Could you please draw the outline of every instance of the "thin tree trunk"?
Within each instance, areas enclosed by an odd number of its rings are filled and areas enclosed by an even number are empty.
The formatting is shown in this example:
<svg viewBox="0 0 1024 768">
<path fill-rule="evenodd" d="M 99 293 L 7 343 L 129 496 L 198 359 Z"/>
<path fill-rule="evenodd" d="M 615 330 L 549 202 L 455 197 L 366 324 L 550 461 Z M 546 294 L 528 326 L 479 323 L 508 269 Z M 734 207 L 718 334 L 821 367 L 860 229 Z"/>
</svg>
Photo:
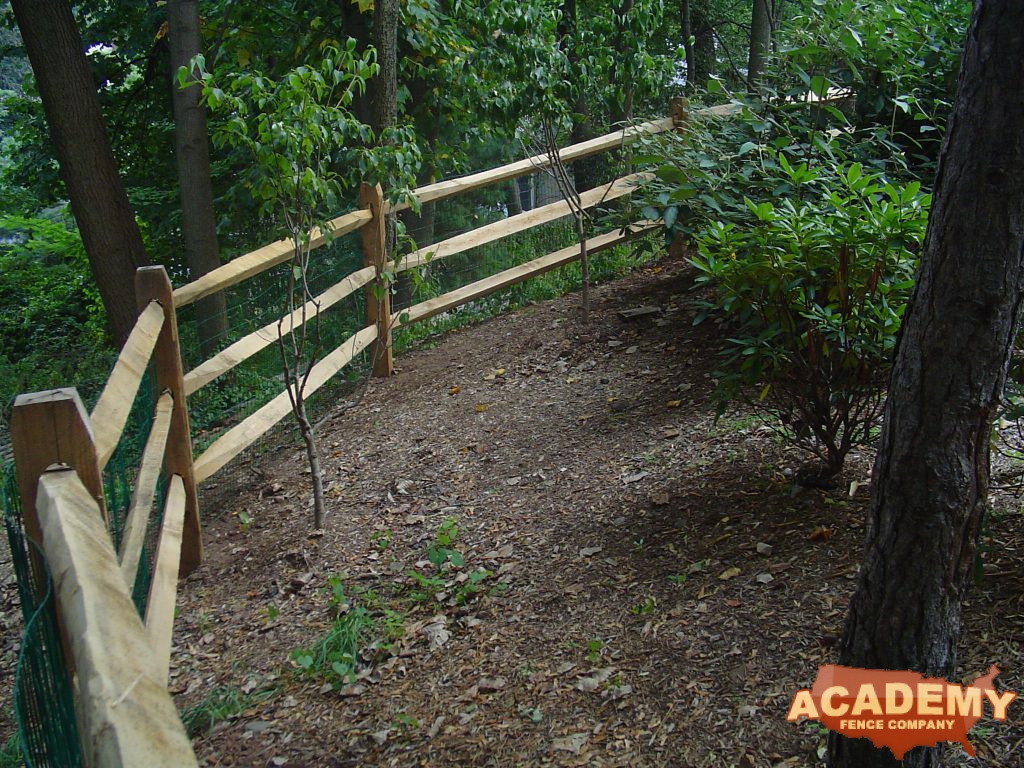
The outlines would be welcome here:
<svg viewBox="0 0 1024 768">
<path fill-rule="evenodd" d="M 685 53 L 686 67 L 686 87 L 688 91 L 694 89 L 696 81 L 696 73 L 697 67 L 695 49 L 695 42 L 692 30 L 690 0 L 680 0 L 679 16 L 680 28 Z"/>
<path fill-rule="evenodd" d="M 306 412 L 304 399 L 299 398 L 294 409 L 306 450 L 307 458 L 311 473 L 314 507 L 314 528 L 323 530 L 325 521 L 325 501 L 318 449 L 315 433 Z"/>
<path fill-rule="evenodd" d="M 68 0 L 12 0 L 12 6 L 35 77 L 62 178 L 67 188 L 71 206 L 107 316 L 108 327 L 115 342 L 122 345 L 133 326 L 137 315 L 134 287 L 135 269 L 148 263 L 140 232 L 115 163 L 96 94 L 96 88 Z"/>
<path fill-rule="evenodd" d="M 578 210 L 575 215 L 577 234 L 580 245 L 581 285 L 581 313 L 583 324 L 589 323 L 590 301 L 590 279 L 589 262 L 587 246 L 587 229 L 583 210 Z"/>
<path fill-rule="evenodd" d="M 201 44 L 198 0 L 169 0 L 167 5 L 176 154 L 185 254 L 191 277 L 195 279 L 220 266 L 211 176 L 206 115 L 200 101 L 201 89 L 198 84 L 183 89 L 178 87 L 177 74 L 180 67 L 189 65 L 193 57 L 200 53 Z M 224 294 L 219 292 L 199 300 L 196 305 L 196 319 L 201 353 L 204 359 L 215 353 L 229 327 Z"/>
<path fill-rule="evenodd" d="M 885 409 L 885 421 L 874 470 L 864 558 L 840 648 L 840 664 L 859 667 L 912 670 L 941 677 L 970 670 L 956 670 L 963 600 L 970 583 L 989 487 L 989 441 L 1021 315 L 1024 288 L 1024 104 L 1018 92 L 1024 75 L 1024 5 L 1017 0 L 977 0 L 964 56 L 958 95 L 939 162 L 932 210 L 915 292 L 907 308 Z M 830 764 L 836 768 L 894 768 L 900 764 L 888 750 L 874 748 L 867 739 L 851 739 L 833 734 L 829 739 Z M 941 765 L 941 748 L 915 748 L 901 763 L 910 768 Z"/>
<path fill-rule="evenodd" d="M 749 50 L 747 80 L 748 90 L 754 94 L 760 92 L 760 83 L 765 68 L 767 56 L 771 47 L 771 35 L 772 25 L 770 0 L 753 0 L 752 17 L 749 41 Z"/>
</svg>

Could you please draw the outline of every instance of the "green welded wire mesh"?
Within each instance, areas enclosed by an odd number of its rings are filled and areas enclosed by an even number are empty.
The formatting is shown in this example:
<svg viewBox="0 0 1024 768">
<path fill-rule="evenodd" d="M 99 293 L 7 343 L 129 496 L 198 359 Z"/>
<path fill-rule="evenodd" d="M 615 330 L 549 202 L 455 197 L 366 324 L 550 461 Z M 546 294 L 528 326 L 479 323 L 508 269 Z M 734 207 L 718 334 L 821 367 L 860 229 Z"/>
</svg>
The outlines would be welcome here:
<svg viewBox="0 0 1024 768">
<path fill-rule="evenodd" d="M 0 497 L 25 625 L 15 675 L 14 711 L 23 758 L 27 766 L 79 767 L 81 760 L 70 682 L 56 624 L 52 584 L 42 551 L 26 534 L 13 464 L 4 465 Z M 109 519 L 109 529 L 116 550 L 119 546 L 132 493 L 136 470 L 149 430 L 154 399 L 147 374 L 143 380 L 132 407 L 122 439 L 104 471 L 104 493 Z M 133 595 L 136 607 L 143 615 L 148 591 L 152 557 L 157 541 L 164 489 L 161 482 L 147 532 Z"/>
<path fill-rule="evenodd" d="M 21 511 L 13 464 L 4 468 L 3 487 L 4 524 L 7 531 L 25 625 L 15 675 L 14 708 L 23 760 L 27 766 L 80 766 L 81 761 L 71 688 L 58 635 L 53 604 L 52 582 L 40 550 L 28 539 L 21 521 Z"/>
</svg>

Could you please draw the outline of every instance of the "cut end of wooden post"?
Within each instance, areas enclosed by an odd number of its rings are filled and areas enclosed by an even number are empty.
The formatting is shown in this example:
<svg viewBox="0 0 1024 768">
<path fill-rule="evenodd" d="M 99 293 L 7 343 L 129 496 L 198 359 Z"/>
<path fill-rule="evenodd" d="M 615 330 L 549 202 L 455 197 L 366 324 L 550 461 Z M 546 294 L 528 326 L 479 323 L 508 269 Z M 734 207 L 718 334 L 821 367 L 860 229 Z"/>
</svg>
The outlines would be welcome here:
<svg viewBox="0 0 1024 768">
<path fill-rule="evenodd" d="M 688 121 L 688 102 L 686 98 L 682 97 L 674 97 L 671 102 L 671 115 L 675 128 L 679 129 L 685 126 Z"/>
</svg>

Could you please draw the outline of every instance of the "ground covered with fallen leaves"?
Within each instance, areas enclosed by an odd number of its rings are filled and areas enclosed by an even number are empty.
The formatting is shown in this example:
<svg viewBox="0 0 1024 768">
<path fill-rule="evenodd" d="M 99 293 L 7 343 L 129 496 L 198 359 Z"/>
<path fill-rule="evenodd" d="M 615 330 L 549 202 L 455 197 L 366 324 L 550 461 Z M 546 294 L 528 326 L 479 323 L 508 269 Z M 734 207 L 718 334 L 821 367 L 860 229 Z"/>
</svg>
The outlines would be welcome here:
<svg viewBox="0 0 1024 768">
<path fill-rule="evenodd" d="M 329 504 L 326 530 L 315 534 L 301 447 L 293 441 L 237 469 L 242 486 L 204 489 L 206 563 L 181 586 L 170 685 L 205 766 L 821 766 L 825 733 L 817 724 L 784 722 L 790 700 L 833 657 L 860 559 L 871 456 L 854 455 L 841 488 L 831 491 L 798 489 L 792 477 L 805 460 L 751 413 L 736 409 L 716 420 L 710 398 L 724 332 L 712 322 L 696 325 L 692 274 L 684 263 L 668 260 L 595 290 L 591 323 L 578 321 L 578 295 L 540 304 L 446 336 L 437 346 L 400 356 L 398 376 L 369 382 L 319 427 Z M 1019 500 L 1004 492 L 985 532 L 985 572 L 966 609 L 958 675 L 968 681 L 998 663 L 1004 687 L 1024 689 L 1022 531 Z M 1022 706 L 1014 704 L 1007 724 L 983 720 L 971 733 L 980 758 L 969 763 L 959 747 L 949 749 L 949 764 L 1024 765 Z"/>
</svg>

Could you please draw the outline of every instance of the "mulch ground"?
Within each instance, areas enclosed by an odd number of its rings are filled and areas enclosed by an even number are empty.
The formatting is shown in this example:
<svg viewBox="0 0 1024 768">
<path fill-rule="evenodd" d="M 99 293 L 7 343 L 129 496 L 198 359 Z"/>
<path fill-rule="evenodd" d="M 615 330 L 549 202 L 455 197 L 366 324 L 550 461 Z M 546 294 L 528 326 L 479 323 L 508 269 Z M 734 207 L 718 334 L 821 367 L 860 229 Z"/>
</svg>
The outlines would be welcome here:
<svg viewBox="0 0 1024 768">
<path fill-rule="evenodd" d="M 246 482 L 237 494 L 207 488 L 204 510 L 206 563 L 180 587 L 170 688 L 195 729 L 197 753 L 205 766 L 821 766 L 825 732 L 817 725 L 784 722 L 794 692 L 812 683 L 819 664 L 832 662 L 859 564 L 871 453 L 853 455 L 841 489 L 799 490 L 792 477 L 805 460 L 749 412 L 733 411 L 716 420 L 710 400 L 722 333 L 712 322 L 694 326 L 692 275 L 682 262 L 667 261 L 595 290 L 591 323 L 578 321 L 578 296 L 563 297 L 446 336 L 436 347 L 400 356 L 398 376 L 370 382 L 319 427 L 329 507 L 326 531 L 314 534 L 303 452 L 294 442 L 240 472 Z M 1020 504 L 1010 493 L 998 493 L 986 535 L 985 574 L 966 608 L 958 674 L 966 682 L 998 663 L 1006 688 L 1024 689 L 1022 532 Z M 980 722 L 971 735 L 980 757 L 970 762 L 958 746 L 948 749 L 948 765 L 1024 765 L 1024 709 L 1017 703 L 1007 723 Z M 292 655 L 326 637 L 339 615 L 350 626 L 363 617 L 359 658 L 352 676 L 341 666 Z M 16 598 L 8 584 L 3 616 L 16 615 Z M 3 637 L 8 658 L 18 636 L 13 625 Z"/>
</svg>

